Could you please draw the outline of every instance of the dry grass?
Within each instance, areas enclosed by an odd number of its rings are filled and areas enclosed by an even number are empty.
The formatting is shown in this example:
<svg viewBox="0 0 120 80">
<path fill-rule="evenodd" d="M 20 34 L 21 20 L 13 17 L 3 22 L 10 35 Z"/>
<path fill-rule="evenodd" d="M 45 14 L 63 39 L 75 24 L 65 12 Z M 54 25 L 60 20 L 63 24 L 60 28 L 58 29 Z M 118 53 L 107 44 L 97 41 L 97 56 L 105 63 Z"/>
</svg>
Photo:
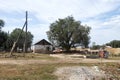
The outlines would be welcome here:
<svg viewBox="0 0 120 80">
<path fill-rule="evenodd" d="M 81 63 L 61 63 L 57 64 L 34 64 L 18 65 L 14 65 L 6 64 L 8 65 L 0 64 L 0 80 L 57 80 L 57 78 L 54 74 L 53 76 L 53 73 L 56 69 L 57 67 L 72 66 L 99 66 L 102 70 L 106 71 L 104 72 L 110 76 L 107 77 L 110 77 L 115 80 L 119 80 L 120 76 L 120 70 L 119 72 L 120 66 L 120 64 L 116 63 L 109 63 L 97 64 Z"/>
<path fill-rule="evenodd" d="M 60 62 L 62 63 L 54 63 L 44 64 L 40 63 L 28 64 L 21 65 L 15 64 L 0 64 L 0 80 L 57 80 L 57 77 L 52 73 L 57 69 L 55 68 L 66 66 L 98 66 L 103 70 L 104 70 L 106 74 L 111 75 L 110 77 L 116 80 L 119 80 L 120 76 L 120 63 L 101 63 L 103 64 L 97 63 L 71 63 L 73 62 L 69 63 L 65 62 L 64 63 Z M 19 56 L 19 57 L 13 58 L 0 58 L 0 60 L 4 60 L 8 59 L 9 60 L 14 59 L 14 60 L 18 59 L 22 60 L 33 59 L 44 60 L 48 60 L 49 62 L 49 60 L 53 61 L 58 59 L 56 58 L 50 57 L 49 54 L 35 54 L 29 53 L 31 54 L 26 54 L 26 55 L 25 59 L 24 57 L 20 57 L 21 55 L 22 54 L 14 54 L 18 56 Z M 112 58 L 110 59 L 115 59 L 113 58 Z M 118 60 L 120 60 L 120 59 L 117 59 Z M 103 80 L 105 80 L 104 78 Z M 115 58 L 116 59 L 116 56 Z"/>
<path fill-rule="evenodd" d="M 111 53 L 111 55 L 115 56 L 113 55 L 120 55 L 120 48 L 107 48 L 105 49 Z"/>
<path fill-rule="evenodd" d="M 118 57 L 110 57 L 107 59 L 112 60 L 120 60 L 120 56 Z"/>
<path fill-rule="evenodd" d="M 54 72 L 55 68 L 54 66 L 50 65 L 45 65 L 36 64 L 32 65 L 0 65 L 1 66 L 0 69 L 0 80 L 55 80 L 58 78 L 52 74 Z"/>
<path fill-rule="evenodd" d="M 107 77 L 111 78 L 113 80 L 119 80 L 120 78 L 120 63 L 115 63 L 117 64 L 113 63 L 106 63 L 108 64 L 103 63 L 102 66 L 100 66 L 103 71 L 105 71 L 105 74 L 107 74 Z"/>
<path fill-rule="evenodd" d="M 10 58 L 9 55 L 10 57 L 10 53 L 0 53 L 0 59 L 3 59 L 1 60 L 6 59 L 4 60 L 9 59 L 13 59 L 11 60 L 16 59 L 20 60 L 18 59 L 22 60 L 20 59 L 25 60 L 31 59 L 42 60 L 53 60 L 57 59 L 57 58 L 49 56 L 51 54 L 46 54 L 32 53 L 26 53 L 24 58 L 23 53 L 14 53 L 13 52 L 14 56 Z"/>
</svg>

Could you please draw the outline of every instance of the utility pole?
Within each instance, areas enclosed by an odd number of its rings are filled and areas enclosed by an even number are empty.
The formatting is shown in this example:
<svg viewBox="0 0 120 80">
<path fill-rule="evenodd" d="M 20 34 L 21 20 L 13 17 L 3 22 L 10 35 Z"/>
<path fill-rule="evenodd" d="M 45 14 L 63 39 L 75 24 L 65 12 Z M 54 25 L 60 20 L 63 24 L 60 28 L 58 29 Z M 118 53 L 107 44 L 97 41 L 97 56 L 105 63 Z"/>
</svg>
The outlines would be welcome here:
<svg viewBox="0 0 120 80">
<path fill-rule="evenodd" d="M 26 10 L 26 19 L 25 24 L 26 22 L 25 33 L 25 38 L 24 47 L 23 51 L 24 49 L 24 57 L 26 52 L 27 54 L 27 28 L 28 24 L 27 19 L 28 21 L 28 14 Z"/>
<path fill-rule="evenodd" d="M 28 18 L 28 14 L 26 10 L 26 20 L 22 28 L 22 30 L 19 34 L 16 41 L 14 43 L 10 52 L 10 57 L 13 56 L 13 53 L 12 53 L 14 49 L 15 48 L 17 43 L 19 40 L 20 36 L 22 33 L 25 27 L 25 40 L 23 46 L 24 55 L 22 56 L 25 56 L 25 54 L 27 51 L 27 28 L 28 24 L 27 20 Z"/>
<path fill-rule="evenodd" d="M 26 22 L 25 22 L 22 28 L 22 30 L 19 34 L 15 42 L 14 43 L 10 52 L 10 57 L 13 56 L 13 51 L 16 46 L 16 44 L 18 41 L 20 37 L 20 35 L 21 35 L 26 24 Z"/>
</svg>

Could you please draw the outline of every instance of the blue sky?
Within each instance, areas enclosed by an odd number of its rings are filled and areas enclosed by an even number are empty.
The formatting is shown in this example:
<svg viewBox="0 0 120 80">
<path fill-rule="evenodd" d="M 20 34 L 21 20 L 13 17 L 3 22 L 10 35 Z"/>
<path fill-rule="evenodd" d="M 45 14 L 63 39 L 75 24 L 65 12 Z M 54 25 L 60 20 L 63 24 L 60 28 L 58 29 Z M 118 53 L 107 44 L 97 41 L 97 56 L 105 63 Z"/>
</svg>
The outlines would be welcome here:
<svg viewBox="0 0 120 80">
<path fill-rule="evenodd" d="M 71 15 L 77 20 L 81 21 L 84 26 L 86 24 L 92 28 L 91 31 L 90 35 L 91 37 L 91 43 L 94 42 L 96 42 L 96 44 L 104 44 L 113 40 L 120 40 L 120 0 L 33 0 L 0 0 L 0 19 L 3 19 L 5 22 L 6 23 L 4 28 L 2 28 L 4 31 L 9 32 L 7 31 L 11 32 L 13 29 L 18 28 L 22 28 L 23 25 L 25 21 L 25 11 L 27 10 L 29 15 L 28 16 L 29 18 L 28 23 L 28 29 L 34 36 L 34 38 L 33 43 L 34 43 L 44 38 L 47 39 L 46 31 L 50 30 L 49 29 L 50 24 L 57 20 L 59 19 L 57 18 L 64 18 Z"/>
</svg>

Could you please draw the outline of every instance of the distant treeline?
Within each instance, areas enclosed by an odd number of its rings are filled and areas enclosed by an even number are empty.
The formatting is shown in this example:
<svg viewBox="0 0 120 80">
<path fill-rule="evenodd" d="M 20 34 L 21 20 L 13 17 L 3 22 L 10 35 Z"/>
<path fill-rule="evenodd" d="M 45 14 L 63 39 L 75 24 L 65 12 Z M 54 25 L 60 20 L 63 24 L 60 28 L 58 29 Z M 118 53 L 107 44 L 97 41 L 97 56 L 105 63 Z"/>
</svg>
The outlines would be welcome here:
<svg viewBox="0 0 120 80">
<path fill-rule="evenodd" d="M 109 46 L 113 48 L 120 48 L 120 40 L 112 40 L 114 41 L 110 41 L 110 42 L 103 45 L 94 45 L 90 48 L 93 49 L 98 49 L 106 47 L 104 46 Z"/>
<path fill-rule="evenodd" d="M 105 45 L 110 46 L 114 48 L 120 48 L 120 40 L 114 40 L 110 42 Z"/>
</svg>

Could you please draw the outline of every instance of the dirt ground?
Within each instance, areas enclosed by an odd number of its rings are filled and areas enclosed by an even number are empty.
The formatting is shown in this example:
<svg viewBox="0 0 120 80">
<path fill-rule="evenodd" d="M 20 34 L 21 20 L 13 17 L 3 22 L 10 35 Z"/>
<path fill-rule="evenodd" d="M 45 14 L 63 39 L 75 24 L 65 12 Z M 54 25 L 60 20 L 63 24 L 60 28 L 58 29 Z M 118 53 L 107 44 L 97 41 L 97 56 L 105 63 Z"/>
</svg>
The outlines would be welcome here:
<svg viewBox="0 0 120 80">
<path fill-rule="evenodd" d="M 61 54 L 55 55 L 54 56 L 53 54 L 49 56 L 54 58 L 56 59 L 49 59 L 51 60 L 47 59 L 49 60 L 45 59 L 33 59 L 35 58 L 31 59 L 2 59 L 0 60 L 0 64 L 15 64 L 19 65 L 34 64 L 54 64 L 58 63 L 56 64 L 61 63 L 103 63 L 107 62 L 120 63 L 120 60 L 116 60 L 102 59 L 90 59 L 80 55 L 65 55 Z M 56 72 L 55 70 L 55 75 L 58 76 L 58 80 L 101 80 L 100 78 L 104 77 L 105 76 L 104 71 L 100 70 L 98 66 L 93 66 L 89 67 L 85 66 L 69 66 L 67 67 L 63 67 L 57 68 Z"/>
<path fill-rule="evenodd" d="M 28 64 L 33 64 L 37 63 L 40 64 L 45 64 L 60 63 L 100 63 L 104 62 L 102 63 L 107 62 L 111 62 L 120 63 L 120 60 L 115 60 L 103 59 L 97 58 L 99 59 L 93 59 L 87 58 L 82 55 L 75 55 L 77 54 L 71 55 L 57 54 L 50 54 L 49 57 L 57 58 L 54 60 L 55 59 L 51 60 L 53 59 L 48 60 L 50 59 L 47 60 L 46 58 L 44 59 L 45 58 L 41 59 L 34 59 L 36 58 L 27 59 L 8 59 L 10 58 L 6 59 L 2 59 L 0 60 L 0 64 L 17 64 L 21 65 Z M 42 58 L 44 55 L 42 57 L 40 56 L 36 56 L 39 57 L 40 57 Z"/>
<path fill-rule="evenodd" d="M 104 72 L 100 70 L 99 69 L 97 66 L 90 67 L 82 66 L 75 66 L 73 67 L 66 67 L 58 68 L 56 72 L 54 74 L 58 76 L 59 76 L 58 80 L 95 80 L 93 79 L 98 80 L 102 80 L 100 79 L 105 77 L 105 76 Z"/>
<path fill-rule="evenodd" d="M 120 63 L 120 60 L 111 60 L 101 59 L 103 60 L 99 59 L 83 59 L 79 58 L 81 59 L 75 58 L 76 59 L 70 58 L 72 59 L 68 58 L 70 59 L 66 58 L 65 59 L 61 59 L 51 60 L 33 60 L 35 59 L 25 60 L 24 59 L 22 60 L 17 59 L 19 60 L 15 59 L 17 60 L 3 60 L 5 59 L 1 60 L 0 59 L 0 64 L 17 64 L 21 65 L 28 64 L 36 64 L 34 63 L 42 64 L 46 64 L 59 63 L 99 63 L 104 62 L 102 63 L 107 62 L 109 62 Z"/>
</svg>

